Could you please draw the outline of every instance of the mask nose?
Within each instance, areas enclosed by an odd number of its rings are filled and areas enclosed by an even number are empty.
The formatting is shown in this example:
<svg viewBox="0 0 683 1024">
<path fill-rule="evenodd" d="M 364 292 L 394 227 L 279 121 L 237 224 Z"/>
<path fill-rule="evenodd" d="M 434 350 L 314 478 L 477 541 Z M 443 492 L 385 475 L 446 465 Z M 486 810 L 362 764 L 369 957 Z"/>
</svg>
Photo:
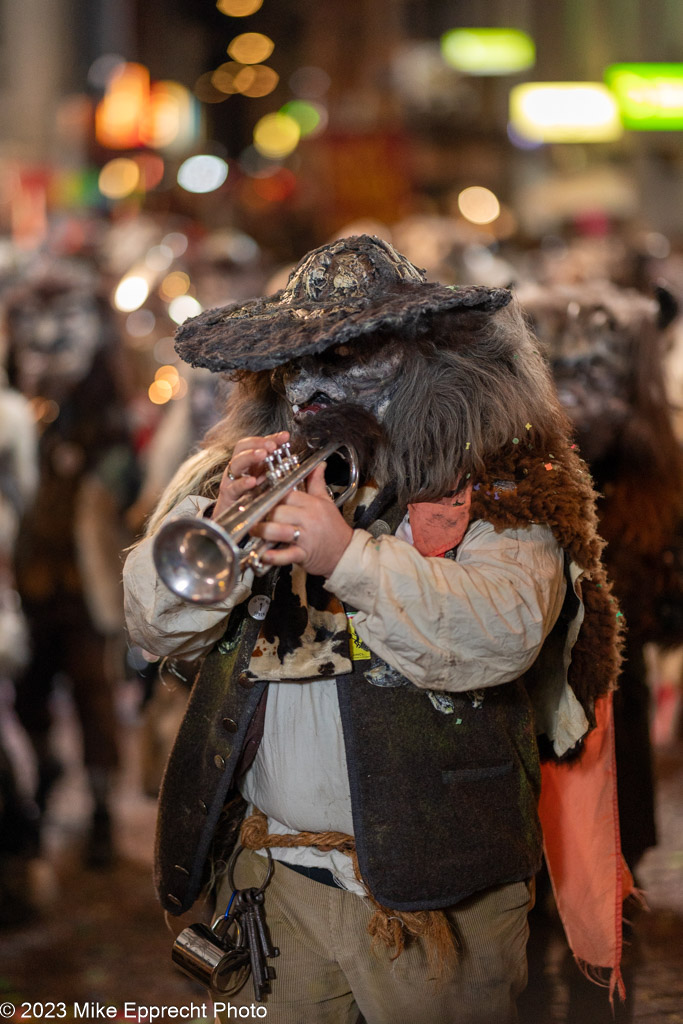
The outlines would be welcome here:
<svg viewBox="0 0 683 1024">
<path fill-rule="evenodd" d="M 282 382 L 286 396 L 291 405 L 298 404 L 311 395 L 311 376 L 305 368 L 300 366 L 293 366 L 284 370 L 282 377 Z"/>
</svg>

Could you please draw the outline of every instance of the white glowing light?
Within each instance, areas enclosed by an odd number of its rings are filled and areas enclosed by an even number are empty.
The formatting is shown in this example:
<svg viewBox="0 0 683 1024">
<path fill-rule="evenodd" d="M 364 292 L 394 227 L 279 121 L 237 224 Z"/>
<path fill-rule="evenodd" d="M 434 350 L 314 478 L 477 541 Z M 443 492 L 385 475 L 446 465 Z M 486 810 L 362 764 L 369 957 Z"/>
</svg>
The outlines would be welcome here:
<svg viewBox="0 0 683 1024">
<path fill-rule="evenodd" d="M 123 278 L 117 287 L 114 296 L 114 307 L 123 312 L 132 312 L 140 308 L 146 300 L 149 294 L 149 283 L 143 276 L 131 275 Z"/>
<path fill-rule="evenodd" d="M 189 192 L 201 194 L 214 191 L 220 187 L 226 179 L 228 174 L 228 164 L 221 158 L 207 154 L 201 154 L 189 158 L 183 162 L 178 171 L 177 180 L 180 186 Z"/>
<path fill-rule="evenodd" d="M 186 319 L 197 315 L 202 312 L 202 306 L 196 299 L 188 295 L 182 295 L 172 300 L 169 305 L 168 310 L 169 317 L 177 324 L 182 324 Z"/>
<path fill-rule="evenodd" d="M 457 200 L 459 209 L 462 215 L 472 223 L 483 225 L 491 223 L 500 216 L 500 204 L 495 194 L 487 188 L 480 186 L 471 186 L 461 191 Z"/>
<path fill-rule="evenodd" d="M 606 86 L 600 83 L 580 82 L 552 82 L 548 83 L 527 83 L 516 86 L 510 91 L 510 121 L 515 131 L 524 138 L 540 142 L 602 142 L 613 141 L 621 137 L 623 130 L 616 101 Z"/>
</svg>

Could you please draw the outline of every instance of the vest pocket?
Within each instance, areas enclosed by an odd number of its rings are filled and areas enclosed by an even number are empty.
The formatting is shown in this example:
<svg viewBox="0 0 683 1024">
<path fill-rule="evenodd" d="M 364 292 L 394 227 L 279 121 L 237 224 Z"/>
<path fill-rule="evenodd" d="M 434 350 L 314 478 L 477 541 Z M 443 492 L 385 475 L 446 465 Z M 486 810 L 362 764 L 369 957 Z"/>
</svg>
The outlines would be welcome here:
<svg viewBox="0 0 683 1024">
<path fill-rule="evenodd" d="M 509 774 L 512 770 L 513 764 L 511 760 L 505 762 L 493 765 L 461 768 L 452 770 L 443 770 L 441 774 L 443 784 L 449 784 L 460 782 L 465 782 L 485 780 Z"/>
</svg>

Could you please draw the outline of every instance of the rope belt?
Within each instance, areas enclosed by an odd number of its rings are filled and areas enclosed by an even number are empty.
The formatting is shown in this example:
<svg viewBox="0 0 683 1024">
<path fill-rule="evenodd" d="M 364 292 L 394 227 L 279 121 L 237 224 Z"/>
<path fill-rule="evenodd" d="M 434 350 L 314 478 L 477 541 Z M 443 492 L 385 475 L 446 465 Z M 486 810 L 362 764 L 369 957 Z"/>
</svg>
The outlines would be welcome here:
<svg viewBox="0 0 683 1024">
<path fill-rule="evenodd" d="M 396 959 L 403 951 L 411 938 L 421 938 L 424 942 L 430 971 L 437 977 L 442 977 L 455 964 L 457 957 L 457 947 L 455 935 L 445 913 L 440 910 L 409 912 L 399 912 L 383 906 L 371 895 L 360 874 L 354 836 L 334 831 L 317 833 L 306 831 L 292 835 L 268 834 L 266 814 L 257 809 L 244 821 L 241 828 L 240 842 L 247 849 L 258 850 L 270 847 L 314 847 L 322 852 L 341 851 L 351 858 L 356 879 L 364 886 L 367 898 L 375 909 L 367 928 L 374 941 L 383 944 L 387 949 L 395 951 L 391 959 Z"/>
</svg>

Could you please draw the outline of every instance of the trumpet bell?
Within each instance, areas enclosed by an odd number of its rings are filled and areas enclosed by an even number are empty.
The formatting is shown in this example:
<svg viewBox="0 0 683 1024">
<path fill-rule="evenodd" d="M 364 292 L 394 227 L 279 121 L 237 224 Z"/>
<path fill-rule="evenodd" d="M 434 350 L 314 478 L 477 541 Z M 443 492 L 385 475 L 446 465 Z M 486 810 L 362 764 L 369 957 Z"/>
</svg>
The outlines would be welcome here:
<svg viewBox="0 0 683 1024">
<path fill-rule="evenodd" d="M 240 550 L 226 531 L 215 521 L 191 517 L 182 517 L 167 523 L 164 527 L 163 535 L 153 547 L 153 555 L 156 569 L 162 581 L 176 596 L 193 603 L 208 605 L 219 603 L 230 595 L 236 584 L 240 569 Z"/>
<path fill-rule="evenodd" d="M 284 445 L 265 460 L 269 465 L 267 480 L 260 491 L 251 492 L 216 519 L 197 517 L 180 517 L 164 523 L 158 532 L 153 545 L 154 563 L 160 578 L 175 595 L 186 601 L 203 605 L 215 605 L 229 597 L 236 585 L 242 571 L 249 567 L 256 575 L 262 575 L 272 567 L 261 560 L 261 555 L 273 545 L 265 541 L 248 537 L 252 527 L 263 520 L 294 488 L 301 486 L 316 466 L 338 452 L 348 467 L 348 483 L 342 493 L 332 497 L 338 508 L 354 494 L 358 486 L 359 468 L 356 452 L 351 445 L 332 441 L 301 461 Z"/>
</svg>

